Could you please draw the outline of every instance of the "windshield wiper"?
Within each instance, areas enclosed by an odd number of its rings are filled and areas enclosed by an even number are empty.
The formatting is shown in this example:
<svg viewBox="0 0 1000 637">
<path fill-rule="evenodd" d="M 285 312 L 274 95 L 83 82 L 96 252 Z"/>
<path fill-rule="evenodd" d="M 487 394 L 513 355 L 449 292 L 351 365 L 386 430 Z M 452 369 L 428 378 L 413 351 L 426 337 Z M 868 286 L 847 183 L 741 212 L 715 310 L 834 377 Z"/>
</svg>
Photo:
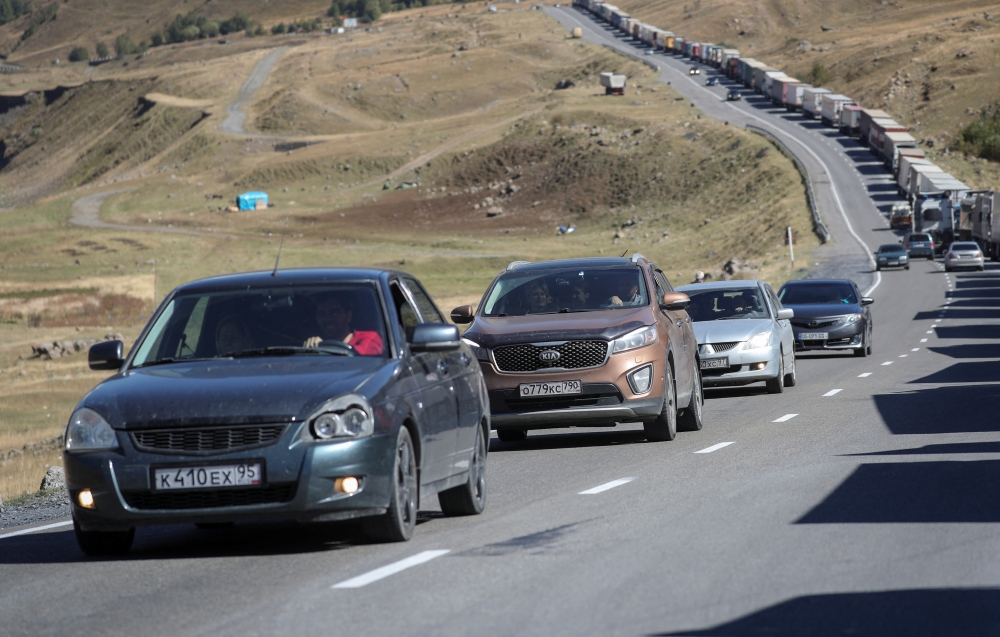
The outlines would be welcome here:
<svg viewBox="0 0 1000 637">
<path fill-rule="evenodd" d="M 211 360 L 207 358 L 177 358 L 167 357 L 157 360 L 148 362 L 138 365 L 132 365 L 133 369 L 143 368 L 153 366 L 180 362 L 184 363 L 200 361 Z"/>
<path fill-rule="evenodd" d="M 301 354 L 326 354 L 340 356 L 348 356 L 351 354 L 346 350 L 339 350 L 320 348 L 314 348 L 290 346 L 272 346 L 272 347 L 249 349 L 222 355 L 223 357 L 234 358 L 265 356 L 281 356 Z"/>
</svg>

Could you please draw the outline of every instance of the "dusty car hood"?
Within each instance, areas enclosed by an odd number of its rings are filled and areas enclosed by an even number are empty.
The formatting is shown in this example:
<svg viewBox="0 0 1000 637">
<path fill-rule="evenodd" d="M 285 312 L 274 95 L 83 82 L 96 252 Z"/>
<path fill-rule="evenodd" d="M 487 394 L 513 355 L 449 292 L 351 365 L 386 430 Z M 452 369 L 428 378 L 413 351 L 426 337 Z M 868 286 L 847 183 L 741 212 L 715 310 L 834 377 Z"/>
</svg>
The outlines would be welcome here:
<svg viewBox="0 0 1000 637">
<path fill-rule="evenodd" d="M 464 336 L 487 348 L 508 344 L 568 340 L 611 340 L 643 326 L 654 322 L 651 306 L 633 308 L 558 314 L 547 314 L 513 317 L 477 317 Z"/>
<path fill-rule="evenodd" d="M 218 359 L 200 362 L 178 363 L 133 370 L 115 376 L 99 385 L 84 399 L 83 404 L 101 413 L 114 427 L 132 430 L 168 426 L 278 422 L 288 422 L 305 418 L 325 400 L 354 390 L 389 360 L 373 357 L 329 358 L 299 357 L 295 359 Z"/>
<path fill-rule="evenodd" d="M 721 320 L 696 322 L 692 324 L 699 345 L 707 343 L 719 343 L 744 341 L 760 332 L 772 329 L 773 325 L 771 319 L 739 319 L 735 320 Z"/>
<path fill-rule="evenodd" d="M 857 304 L 806 304 L 802 305 L 788 304 L 784 304 L 784 307 L 792 308 L 794 312 L 793 324 L 800 322 L 804 319 L 834 317 L 849 314 L 863 313 L 862 307 Z"/>
</svg>

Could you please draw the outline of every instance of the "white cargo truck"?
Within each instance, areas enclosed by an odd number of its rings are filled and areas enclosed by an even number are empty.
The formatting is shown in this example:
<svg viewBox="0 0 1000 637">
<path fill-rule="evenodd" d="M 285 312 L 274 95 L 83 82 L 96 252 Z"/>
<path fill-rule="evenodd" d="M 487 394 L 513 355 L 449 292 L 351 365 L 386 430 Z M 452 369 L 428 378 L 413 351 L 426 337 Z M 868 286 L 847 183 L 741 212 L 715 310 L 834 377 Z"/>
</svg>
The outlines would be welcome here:
<svg viewBox="0 0 1000 637">
<path fill-rule="evenodd" d="M 824 125 L 832 127 L 839 127 L 840 118 L 840 114 L 844 106 L 857 103 L 850 98 L 839 94 L 832 94 L 830 95 L 824 95 L 822 99 L 821 112 L 821 118 Z"/>
<path fill-rule="evenodd" d="M 899 157 L 899 150 L 905 148 L 910 148 L 912 149 L 917 147 L 917 140 L 913 136 L 906 132 L 887 132 L 883 137 L 883 141 L 881 153 L 883 161 L 891 170 L 895 170 Z"/>
<path fill-rule="evenodd" d="M 600 75 L 600 84 L 606 88 L 606 95 L 624 95 L 626 83 L 626 75 L 612 72 L 602 72 Z"/>
<path fill-rule="evenodd" d="M 823 97 L 831 93 L 831 91 L 823 88 L 812 87 L 804 90 L 801 108 L 803 113 L 806 117 L 814 119 L 820 114 L 822 107 Z"/>
</svg>

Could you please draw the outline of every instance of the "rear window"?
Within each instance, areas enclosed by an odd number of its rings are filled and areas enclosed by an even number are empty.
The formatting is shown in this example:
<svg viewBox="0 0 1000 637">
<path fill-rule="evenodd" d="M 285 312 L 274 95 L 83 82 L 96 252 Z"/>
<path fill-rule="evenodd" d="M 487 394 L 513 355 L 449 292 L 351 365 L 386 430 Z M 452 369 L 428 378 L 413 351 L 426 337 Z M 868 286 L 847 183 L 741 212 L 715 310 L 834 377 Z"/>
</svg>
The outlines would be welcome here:
<svg viewBox="0 0 1000 637">
<path fill-rule="evenodd" d="M 578 312 L 644 306 L 649 303 L 649 297 L 642 271 L 636 266 L 629 267 L 560 269 L 507 272 L 500 276 L 488 292 L 484 305 L 483 316 L 493 317 L 520 316 L 564 312 Z"/>
<path fill-rule="evenodd" d="M 780 291 L 778 296 L 783 305 L 835 304 L 855 304 L 859 302 L 853 286 L 847 283 L 816 283 L 814 284 L 805 284 L 785 285 Z"/>
<path fill-rule="evenodd" d="M 979 246 L 975 243 L 971 242 L 956 242 L 951 245 L 951 250 L 979 250 Z"/>
<path fill-rule="evenodd" d="M 931 237 L 927 234 L 912 234 L 909 238 L 909 242 L 931 242 Z"/>
</svg>

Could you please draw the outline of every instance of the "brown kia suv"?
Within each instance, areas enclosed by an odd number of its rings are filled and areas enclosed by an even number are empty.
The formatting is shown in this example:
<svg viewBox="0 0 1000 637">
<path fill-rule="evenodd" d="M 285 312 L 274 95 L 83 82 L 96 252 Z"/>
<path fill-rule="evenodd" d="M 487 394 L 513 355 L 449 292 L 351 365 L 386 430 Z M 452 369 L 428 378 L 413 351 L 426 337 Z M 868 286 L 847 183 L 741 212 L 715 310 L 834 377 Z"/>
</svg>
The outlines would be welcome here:
<svg viewBox="0 0 1000 637">
<path fill-rule="evenodd" d="M 492 424 L 502 442 L 524 440 L 529 429 L 608 426 L 642 421 L 648 440 L 673 440 L 678 430 L 701 430 L 703 399 L 697 343 L 686 308 L 690 301 L 686 295 L 674 292 L 663 271 L 640 254 L 627 258 L 593 258 L 532 263 L 520 261 L 512 263 L 493 280 L 475 311 L 471 305 L 455 308 L 450 316 L 458 324 L 472 323 L 463 336 L 479 360 L 489 393 Z"/>
</svg>

